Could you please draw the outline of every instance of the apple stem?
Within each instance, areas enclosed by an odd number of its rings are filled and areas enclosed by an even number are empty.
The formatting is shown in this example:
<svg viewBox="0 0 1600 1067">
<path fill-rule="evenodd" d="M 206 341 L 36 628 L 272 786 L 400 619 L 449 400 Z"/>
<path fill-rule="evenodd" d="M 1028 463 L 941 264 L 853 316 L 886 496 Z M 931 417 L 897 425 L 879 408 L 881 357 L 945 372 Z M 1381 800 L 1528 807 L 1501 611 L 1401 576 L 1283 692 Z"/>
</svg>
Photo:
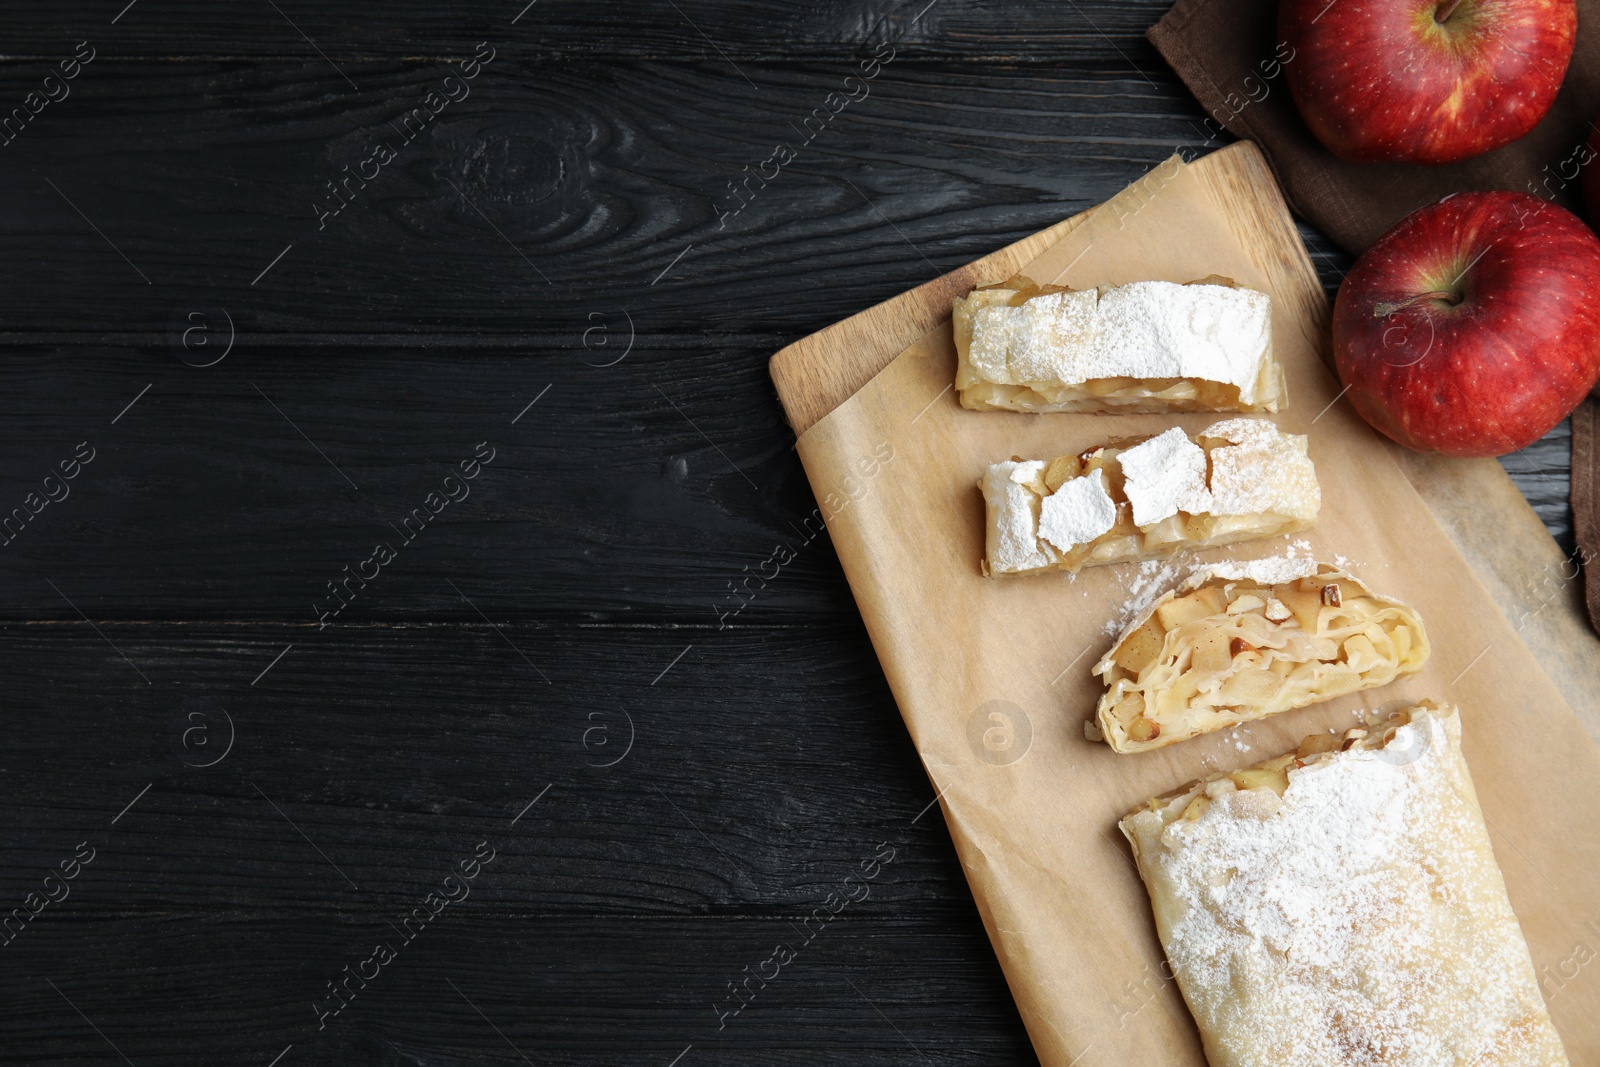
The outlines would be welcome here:
<svg viewBox="0 0 1600 1067">
<path fill-rule="evenodd" d="M 1386 317 L 1420 302 L 1430 300 L 1444 300 L 1453 305 L 1459 302 L 1457 295 L 1449 291 L 1434 291 L 1414 296 L 1405 300 L 1396 302 L 1383 302 L 1375 305 L 1372 317 L 1379 318 Z"/>
<path fill-rule="evenodd" d="M 1446 0 L 1444 6 L 1435 13 L 1435 21 L 1440 24 L 1446 23 L 1460 2 L 1460 0 Z"/>
</svg>

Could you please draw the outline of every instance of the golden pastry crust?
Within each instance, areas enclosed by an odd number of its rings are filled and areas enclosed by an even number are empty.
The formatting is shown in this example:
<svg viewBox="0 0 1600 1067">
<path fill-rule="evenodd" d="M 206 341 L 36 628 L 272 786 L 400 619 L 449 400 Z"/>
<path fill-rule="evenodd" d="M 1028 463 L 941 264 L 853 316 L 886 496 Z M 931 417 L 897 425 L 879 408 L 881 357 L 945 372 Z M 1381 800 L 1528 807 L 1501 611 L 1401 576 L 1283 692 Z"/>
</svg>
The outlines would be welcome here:
<svg viewBox="0 0 1600 1067">
<path fill-rule="evenodd" d="M 1295 752 L 1232 774 L 1220 774 L 1148 802 L 1120 821 L 1149 894 L 1161 943 L 1198 1027 L 1211 1067 L 1570 1067 L 1539 990 L 1531 958 L 1508 898 L 1460 745 L 1460 719 L 1453 708 L 1421 705 L 1346 736 L 1313 735 Z"/>
<path fill-rule="evenodd" d="M 1277 412 L 1288 404 L 1283 371 L 1272 352 L 1270 297 L 1215 276 L 1185 285 L 1157 280 L 1079 291 L 1053 285 L 1039 286 L 1021 276 L 979 289 L 954 301 L 953 328 L 958 357 L 956 385 L 962 404 L 971 409 L 1046 412 L 1157 412 L 1198 411 Z"/>
<path fill-rule="evenodd" d="M 1230 418 L 1189 437 L 1178 427 L 1146 439 L 1133 438 L 1050 460 L 1012 460 L 991 465 L 978 485 L 986 500 L 986 575 L 1024 574 L 1170 556 L 1184 550 L 1240 542 L 1304 529 L 1314 521 L 1320 508 L 1320 492 L 1305 436 L 1282 434 L 1267 420 Z"/>
<path fill-rule="evenodd" d="M 1178 589 L 1169 591 L 1133 620 L 1092 670 L 1108 687 L 1097 706 L 1096 723 L 1100 737 L 1119 753 L 1139 752 L 1377 686 L 1422 668 L 1430 648 L 1420 616 L 1408 605 L 1375 593 L 1344 569 L 1311 561 L 1267 560 L 1259 567 L 1222 565 L 1196 575 Z"/>
</svg>

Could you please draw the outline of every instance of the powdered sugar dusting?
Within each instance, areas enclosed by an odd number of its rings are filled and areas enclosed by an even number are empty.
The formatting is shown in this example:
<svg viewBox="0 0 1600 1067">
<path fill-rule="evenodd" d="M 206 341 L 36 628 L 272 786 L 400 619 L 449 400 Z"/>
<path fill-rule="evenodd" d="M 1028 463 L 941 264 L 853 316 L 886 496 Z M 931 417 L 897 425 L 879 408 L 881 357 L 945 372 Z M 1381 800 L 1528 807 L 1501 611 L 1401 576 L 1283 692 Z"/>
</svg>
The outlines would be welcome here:
<svg viewBox="0 0 1600 1067">
<path fill-rule="evenodd" d="M 1195 564 L 1189 571 L 1189 585 L 1197 585 L 1211 577 L 1227 580 L 1248 580 L 1263 585 L 1278 585 L 1317 573 L 1319 565 L 1308 540 L 1298 539 L 1286 546 L 1283 554 L 1248 560 L 1233 560 Z"/>
<path fill-rule="evenodd" d="M 1056 491 L 1041 500 L 1038 527 L 1039 537 L 1060 551 L 1067 552 L 1079 545 L 1086 544 L 1112 529 L 1116 520 L 1116 504 L 1107 492 L 1104 471 L 1097 470 L 1086 476 L 1068 480 Z"/>
<path fill-rule="evenodd" d="M 1202 580 L 1212 577 L 1228 580 L 1248 580 L 1263 585 L 1278 585 L 1317 573 L 1318 564 L 1315 560 L 1294 558 L 1286 555 L 1246 561 L 1227 561 L 1196 565 L 1191 572 L 1191 580 Z"/>
<path fill-rule="evenodd" d="M 1134 524 L 1143 527 L 1180 513 L 1199 514 L 1210 511 L 1212 500 L 1206 482 L 1208 461 L 1205 451 L 1188 437 L 1180 427 L 1175 427 L 1121 452 L 1116 458 L 1124 474 L 1124 493 L 1131 505 Z"/>
<path fill-rule="evenodd" d="M 1104 624 L 1102 632 L 1106 634 L 1117 634 L 1134 619 L 1145 612 L 1168 589 L 1183 572 L 1184 567 L 1181 563 L 1150 560 L 1140 563 L 1134 576 L 1128 587 L 1128 596 L 1115 615 Z"/>
<path fill-rule="evenodd" d="M 1200 438 L 1221 439 L 1229 444 L 1209 449 L 1211 468 L 1209 483 L 1212 499 L 1211 511 L 1218 515 L 1245 515 L 1268 511 L 1312 521 L 1320 510 L 1320 489 L 1308 450 L 1308 437 L 1282 433 L 1268 420 L 1239 418 L 1216 423 L 1200 432 Z"/>
<path fill-rule="evenodd" d="M 1055 560 L 1036 539 L 1038 497 L 1028 486 L 1042 475 L 1045 465 L 1042 461 L 1008 461 L 991 465 L 986 471 L 981 485 L 987 504 L 986 556 L 990 566 L 997 570 L 1006 571 L 1048 566 Z"/>
<path fill-rule="evenodd" d="M 1235 790 L 1225 781 L 1204 787 L 1212 805 L 1194 821 L 1141 810 L 1123 821 L 1152 897 L 1163 945 L 1217 1067 L 1565 1067 L 1567 1062 L 1540 996 L 1535 975 L 1460 757 L 1458 717 L 1417 708 L 1387 746 L 1328 753 L 1288 772 L 1289 786 L 1281 801 L 1270 788 Z"/>
<path fill-rule="evenodd" d="M 1147 281 L 1100 289 L 1037 295 L 1017 306 L 1002 305 L 973 308 L 969 359 L 983 380 L 1003 384 L 1046 382 L 1073 384 L 1107 377 L 1202 379 L 1237 386 L 1242 404 L 1254 404 L 1262 367 L 1270 354 L 1270 298 L 1262 292 L 1220 285 Z"/>
</svg>

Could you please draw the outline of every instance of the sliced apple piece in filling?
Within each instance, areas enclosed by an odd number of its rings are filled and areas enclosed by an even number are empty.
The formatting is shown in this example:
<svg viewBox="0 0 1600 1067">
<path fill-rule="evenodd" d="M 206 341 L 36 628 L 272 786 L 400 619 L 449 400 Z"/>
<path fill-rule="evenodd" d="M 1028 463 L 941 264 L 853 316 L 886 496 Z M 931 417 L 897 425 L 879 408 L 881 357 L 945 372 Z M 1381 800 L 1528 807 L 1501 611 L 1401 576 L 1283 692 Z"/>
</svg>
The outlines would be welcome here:
<svg viewBox="0 0 1600 1067">
<path fill-rule="evenodd" d="M 1384 684 L 1421 668 L 1429 653 L 1428 638 L 1416 610 L 1397 600 L 1374 593 L 1350 573 L 1329 565 L 1303 561 L 1306 572 L 1287 580 L 1257 581 L 1246 565 L 1217 564 L 1167 594 L 1136 618 L 1093 670 L 1107 685 L 1096 714 L 1101 738 L 1119 753 L 1141 751 Z"/>
</svg>

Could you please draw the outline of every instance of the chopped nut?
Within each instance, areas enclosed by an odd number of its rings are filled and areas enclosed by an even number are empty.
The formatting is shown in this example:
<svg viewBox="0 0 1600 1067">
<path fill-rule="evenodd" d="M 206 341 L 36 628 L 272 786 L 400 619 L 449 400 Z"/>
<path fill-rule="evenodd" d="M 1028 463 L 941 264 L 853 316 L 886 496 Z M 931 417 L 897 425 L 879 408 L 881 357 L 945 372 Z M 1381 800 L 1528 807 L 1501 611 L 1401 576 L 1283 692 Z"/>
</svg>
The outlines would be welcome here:
<svg viewBox="0 0 1600 1067">
<path fill-rule="evenodd" d="M 1356 746 L 1356 744 L 1366 737 L 1368 731 L 1362 727 L 1354 727 L 1344 733 L 1344 740 L 1341 746 L 1341 750 L 1347 751 Z"/>
<path fill-rule="evenodd" d="M 1342 605 L 1342 599 L 1340 587 L 1337 582 L 1331 582 L 1322 587 L 1321 594 L 1322 603 L 1327 606 L 1338 607 Z"/>
<path fill-rule="evenodd" d="M 1276 597 L 1269 597 L 1266 603 L 1264 614 L 1266 618 L 1274 622 L 1282 622 L 1292 617 L 1293 613 L 1283 602 Z"/>
<path fill-rule="evenodd" d="M 1249 593 L 1241 593 L 1230 602 L 1227 609 L 1228 615 L 1237 615 L 1261 610 L 1266 602 L 1260 596 Z"/>
<path fill-rule="evenodd" d="M 1141 715 L 1130 723 L 1127 728 L 1128 737 L 1133 741 L 1142 742 L 1152 740 L 1158 737 L 1160 733 L 1160 726 L 1152 720 Z"/>
<path fill-rule="evenodd" d="M 1245 652 L 1250 652 L 1257 651 L 1257 646 L 1255 646 L 1241 637 L 1236 637 L 1232 639 L 1230 646 L 1230 654 L 1235 657 Z"/>
<path fill-rule="evenodd" d="M 1274 591 L 1277 599 L 1290 611 L 1305 632 L 1314 634 L 1318 631 L 1323 603 L 1319 589 L 1303 589 L 1300 583 L 1289 583 L 1275 587 Z"/>
</svg>

